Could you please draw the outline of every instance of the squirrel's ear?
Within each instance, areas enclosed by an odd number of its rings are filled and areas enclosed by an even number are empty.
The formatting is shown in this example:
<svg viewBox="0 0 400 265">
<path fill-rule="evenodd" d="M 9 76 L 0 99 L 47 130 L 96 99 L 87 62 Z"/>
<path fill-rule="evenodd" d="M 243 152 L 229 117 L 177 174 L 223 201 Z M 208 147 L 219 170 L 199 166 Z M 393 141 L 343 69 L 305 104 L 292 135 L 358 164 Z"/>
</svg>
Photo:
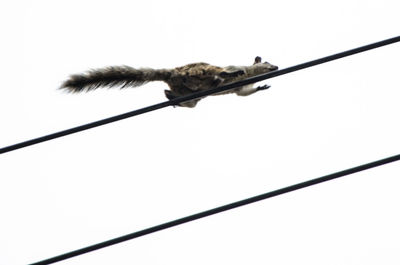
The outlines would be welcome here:
<svg viewBox="0 0 400 265">
<path fill-rule="evenodd" d="M 255 56 L 254 64 L 261 63 L 262 60 L 261 57 L 257 56 L 256 58 Z"/>
</svg>

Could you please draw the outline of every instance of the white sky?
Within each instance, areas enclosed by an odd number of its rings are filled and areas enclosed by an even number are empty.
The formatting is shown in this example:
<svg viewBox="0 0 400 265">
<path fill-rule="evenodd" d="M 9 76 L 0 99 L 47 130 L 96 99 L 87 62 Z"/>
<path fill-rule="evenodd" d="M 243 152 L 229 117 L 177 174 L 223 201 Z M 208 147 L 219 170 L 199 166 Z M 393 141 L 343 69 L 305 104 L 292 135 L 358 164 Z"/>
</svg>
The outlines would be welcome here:
<svg viewBox="0 0 400 265">
<path fill-rule="evenodd" d="M 399 153 L 400 43 L 269 80 L 271 89 L 242 99 L 233 95 L 206 98 L 194 109 L 168 108 L 5 154 L 0 156 L 0 265 L 27 264 L 221 205 Z M 56 89 L 68 75 L 98 67 L 126 64 L 135 67 L 167 68 L 202 61 L 222 66 L 251 64 L 257 55 L 281 68 L 399 35 L 399 1 L 338 0 L 334 1 L 142 1 L 22 0 L 0 2 L 1 41 L 0 140 L 1 147 L 164 101 L 165 83 L 151 83 L 139 88 L 122 90 L 99 90 L 88 94 L 70 95 Z M 58 264 L 82 265 L 129 264 L 153 265 L 256 264 L 400 264 L 400 213 L 399 208 L 400 162 L 385 166 L 237 209 L 64 261 Z"/>
</svg>

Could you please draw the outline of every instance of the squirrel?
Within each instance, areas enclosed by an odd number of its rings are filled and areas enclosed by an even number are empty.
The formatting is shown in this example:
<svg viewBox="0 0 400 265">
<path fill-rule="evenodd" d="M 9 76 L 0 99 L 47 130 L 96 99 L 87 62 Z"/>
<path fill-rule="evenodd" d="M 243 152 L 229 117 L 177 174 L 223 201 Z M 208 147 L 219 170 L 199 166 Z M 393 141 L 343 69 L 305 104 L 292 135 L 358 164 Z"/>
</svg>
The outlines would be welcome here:
<svg viewBox="0 0 400 265">
<path fill-rule="evenodd" d="M 72 75 L 61 85 L 60 89 L 64 89 L 70 92 L 78 92 L 94 90 L 100 87 L 110 87 L 119 86 L 122 88 L 139 86 L 151 81 L 165 81 L 171 90 L 164 90 L 165 96 L 170 100 L 182 96 L 216 87 L 272 71 L 277 70 L 278 67 L 267 62 L 261 62 L 261 57 L 257 56 L 254 61 L 253 65 L 247 66 L 233 66 L 221 67 L 215 66 L 205 63 L 194 63 L 171 69 L 160 69 L 142 68 L 136 69 L 129 66 L 113 66 L 91 70 L 85 73 Z M 267 89 L 271 86 L 266 85 L 257 87 L 250 84 L 227 91 L 218 94 L 235 93 L 240 96 L 245 96 L 250 95 L 258 91 Z M 196 99 L 180 103 L 178 106 L 194 108 L 200 99 Z"/>
</svg>

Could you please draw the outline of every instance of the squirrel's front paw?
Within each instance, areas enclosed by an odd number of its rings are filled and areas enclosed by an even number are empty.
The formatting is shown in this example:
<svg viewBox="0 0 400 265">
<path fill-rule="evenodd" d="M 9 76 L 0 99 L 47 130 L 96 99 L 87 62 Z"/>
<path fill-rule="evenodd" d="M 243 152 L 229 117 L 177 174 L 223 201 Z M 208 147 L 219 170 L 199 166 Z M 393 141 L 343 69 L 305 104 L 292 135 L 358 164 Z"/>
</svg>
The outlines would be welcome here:
<svg viewBox="0 0 400 265">
<path fill-rule="evenodd" d="M 271 87 L 270 85 L 262 85 L 264 86 L 259 86 L 257 87 L 257 91 L 264 90 L 265 90 Z"/>
</svg>

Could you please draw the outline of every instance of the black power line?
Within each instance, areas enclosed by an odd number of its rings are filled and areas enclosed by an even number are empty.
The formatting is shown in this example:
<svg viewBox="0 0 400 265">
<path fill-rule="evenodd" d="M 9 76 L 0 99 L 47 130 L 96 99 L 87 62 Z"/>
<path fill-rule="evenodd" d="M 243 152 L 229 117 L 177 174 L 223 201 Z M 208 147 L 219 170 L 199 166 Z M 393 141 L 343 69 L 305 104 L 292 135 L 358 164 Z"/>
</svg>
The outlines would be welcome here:
<svg viewBox="0 0 400 265">
<path fill-rule="evenodd" d="M 359 53 L 376 48 L 391 44 L 400 41 L 400 36 L 391 38 L 353 49 L 328 56 L 279 70 L 253 77 L 233 83 L 208 90 L 194 93 L 189 95 L 180 97 L 136 110 L 97 121 L 72 128 L 54 133 L 15 144 L 1 148 L 0 150 L 0 154 L 8 152 L 36 144 L 75 133 L 103 125 L 131 117 L 139 115 L 166 107 L 176 105 L 183 102 L 203 97 L 232 89 L 241 86 L 250 84 L 278 76 L 296 71 L 341 58 Z"/>
<path fill-rule="evenodd" d="M 400 154 L 394 156 L 368 163 L 321 177 L 313 179 L 286 187 L 259 195 L 235 202 L 212 209 L 208 210 L 185 217 L 168 222 L 145 229 L 106 241 L 66 253 L 41 261 L 30 264 L 33 265 L 45 265 L 50 264 L 71 258 L 80 255 L 107 247 L 133 239 L 166 229 L 206 217 L 226 211 L 277 196 L 324 182 L 366 170 L 400 160 Z"/>
</svg>

